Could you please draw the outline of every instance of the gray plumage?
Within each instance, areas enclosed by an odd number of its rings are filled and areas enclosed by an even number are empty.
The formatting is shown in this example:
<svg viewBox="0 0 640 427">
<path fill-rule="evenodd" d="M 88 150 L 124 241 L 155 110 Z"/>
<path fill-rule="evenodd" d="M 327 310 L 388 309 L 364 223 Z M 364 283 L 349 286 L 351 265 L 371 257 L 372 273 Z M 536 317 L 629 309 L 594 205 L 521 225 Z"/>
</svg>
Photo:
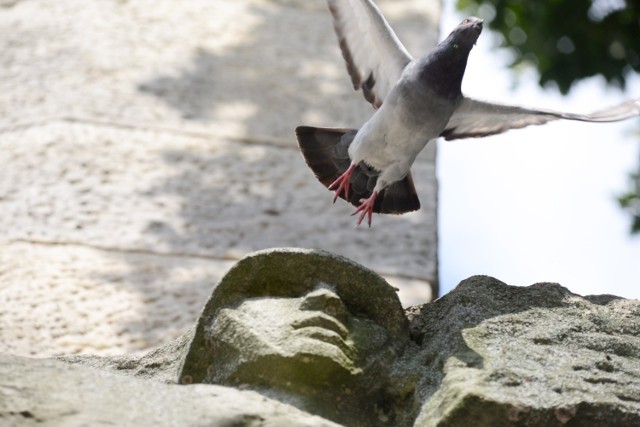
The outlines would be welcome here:
<svg viewBox="0 0 640 427">
<path fill-rule="evenodd" d="M 496 104 L 472 99 L 461 94 L 461 86 L 469 54 L 482 30 L 483 21 L 474 17 L 466 18 L 433 50 L 424 58 L 414 59 L 403 46 L 375 4 L 370 0 L 327 0 L 338 39 L 354 88 L 362 91 L 365 98 L 376 110 L 370 119 L 358 130 L 347 130 L 301 127 L 296 129 L 299 145 L 307 163 L 322 183 L 336 192 L 335 201 L 339 196 L 357 206 L 358 224 L 366 217 L 370 226 L 372 213 L 402 213 L 418 209 L 419 205 L 409 170 L 418 154 L 428 142 L 441 136 L 448 140 L 460 138 L 489 136 L 514 129 L 561 119 L 595 122 L 618 121 L 640 115 L 640 100 L 630 100 L 616 106 L 590 114 L 577 114 Z"/>
</svg>

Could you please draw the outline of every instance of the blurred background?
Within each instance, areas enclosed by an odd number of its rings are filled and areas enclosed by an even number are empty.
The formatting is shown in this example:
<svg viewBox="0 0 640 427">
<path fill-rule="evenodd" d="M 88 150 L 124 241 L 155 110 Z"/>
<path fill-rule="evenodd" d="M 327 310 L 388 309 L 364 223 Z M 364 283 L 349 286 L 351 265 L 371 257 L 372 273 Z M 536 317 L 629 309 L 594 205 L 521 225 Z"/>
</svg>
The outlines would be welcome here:
<svg viewBox="0 0 640 427">
<path fill-rule="evenodd" d="M 640 298 L 640 118 L 619 123 L 599 125 L 566 122 L 558 122 L 490 137 L 438 143 L 440 285 L 443 294 L 471 274 L 487 274 L 513 285 L 526 285 L 542 281 L 557 282 L 579 294 L 611 293 L 629 298 Z M 530 2 L 515 0 L 459 0 L 444 2 L 441 39 L 466 15 L 477 15 L 485 20 L 485 30 L 471 54 L 463 84 L 463 92 L 469 96 L 506 103 L 576 112 L 589 112 L 632 98 L 640 98 L 640 3 L 621 0 L 580 0 L 569 2 Z"/>
</svg>

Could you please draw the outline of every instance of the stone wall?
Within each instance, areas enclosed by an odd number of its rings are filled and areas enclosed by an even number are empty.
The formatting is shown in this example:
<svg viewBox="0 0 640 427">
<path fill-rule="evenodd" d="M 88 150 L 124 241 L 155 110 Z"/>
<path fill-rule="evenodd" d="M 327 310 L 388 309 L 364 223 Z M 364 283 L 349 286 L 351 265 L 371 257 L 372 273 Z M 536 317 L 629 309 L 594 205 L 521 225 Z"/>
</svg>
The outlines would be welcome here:
<svg viewBox="0 0 640 427">
<path fill-rule="evenodd" d="M 384 426 L 634 426 L 640 423 L 640 302 L 608 295 L 580 297 L 557 284 L 545 283 L 516 288 L 486 276 L 472 277 L 435 302 L 402 310 L 393 289 L 372 273 L 351 262 L 325 253 L 277 251 L 254 254 L 232 269 L 212 295 L 195 327 L 178 339 L 142 356 L 68 356 L 59 360 L 31 359 L 0 353 L 0 425 L 84 425 L 89 424 L 153 426 L 210 425 L 307 425 Z M 267 293 L 275 296 L 274 302 L 312 290 L 314 281 L 300 280 L 304 273 L 288 279 L 270 268 L 283 263 L 301 266 L 317 265 L 312 276 L 322 282 L 335 273 L 332 289 L 354 315 L 367 317 L 389 333 L 391 347 L 380 354 L 385 368 L 366 369 L 330 377 L 336 384 L 329 395 L 318 392 L 327 387 L 315 375 L 323 376 L 307 350 L 295 350 L 286 357 L 307 364 L 307 375 L 266 387 L 264 363 L 269 364 L 272 356 L 260 356 L 252 362 L 252 374 L 244 373 L 241 384 L 219 379 L 221 374 L 265 351 L 286 351 L 287 344 L 258 333 L 247 342 L 245 333 L 237 333 L 233 351 L 240 356 L 225 367 L 224 349 L 214 346 L 206 335 L 221 307 L 237 308 L 240 300 Z M 239 324 L 245 332 L 257 325 L 251 321 Z M 278 317 L 278 304 L 263 308 Z M 271 335 L 276 324 L 258 326 Z M 316 347 L 324 342 L 316 330 Z M 372 293 L 353 292 L 367 286 Z M 262 295 L 259 303 L 268 303 L 269 297 Z M 188 385 L 176 385 L 189 377 Z M 308 315 L 309 306 L 299 314 Z M 300 342 L 289 342 L 299 349 Z"/>
<path fill-rule="evenodd" d="M 229 266 L 250 251 L 276 246 L 294 246 L 324 249 L 343 254 L 386 276 L 399 289 L 404 305 L 429 301 L 437 290 L 436 188 L 433 150 L 427 150 L 417 163 L 413 174 L 422 200 L 423 210 L 399 217 L 377 217 L 373 228 L 353 228 L 352 207 L 344 203 L 331 204 L 332 195 L 310 173 L 295 145 L 294 128 L 299 125 L 358 127 L 373 110 L 351 86 L 324 2 L 303 0 L 165 1 L 102 1 L 98 2 L 17 0 L 2 3 L 0 10 L 2 65 L 0 72 L 0 250 L 0 351 L 39 356 L 76 353 L 113 354 L 144 350 L 181 335 L 195 320 L 205 297 Z M 418 55 L 434 44 L 438 36 L 439 2 L 385 0 L 379 2 L 409 48 Z"/>
</svg>

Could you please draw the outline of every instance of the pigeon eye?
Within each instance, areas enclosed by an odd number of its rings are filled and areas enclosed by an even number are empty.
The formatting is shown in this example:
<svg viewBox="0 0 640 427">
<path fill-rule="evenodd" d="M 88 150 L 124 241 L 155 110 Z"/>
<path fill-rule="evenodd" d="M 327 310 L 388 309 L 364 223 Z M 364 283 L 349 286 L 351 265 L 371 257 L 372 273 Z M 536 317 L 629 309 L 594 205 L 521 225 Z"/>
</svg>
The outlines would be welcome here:
<svg viewBox="0 0 640 427">
<path fill-rule="evenodd" d="M 463 22 L 463 24 L 467 24 L 471 21 L 468 19 L 464 19 Z"/>
</svg>

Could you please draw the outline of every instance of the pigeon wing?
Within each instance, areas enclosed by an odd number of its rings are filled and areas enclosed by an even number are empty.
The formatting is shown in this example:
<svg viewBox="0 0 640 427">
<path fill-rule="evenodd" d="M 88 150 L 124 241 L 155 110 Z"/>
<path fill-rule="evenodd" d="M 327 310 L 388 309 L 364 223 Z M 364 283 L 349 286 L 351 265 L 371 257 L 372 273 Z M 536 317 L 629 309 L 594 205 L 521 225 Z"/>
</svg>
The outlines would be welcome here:
<svg viewBox="0 0 640 427">
<path fill-rule="evenodd" d="M 327 0 L 333 19 L 334 28 L 355 90 L 362 90 L 364 96 L 375 108 L 379 108 L 406 66 L 413 58 L 402 44 L 376 5 L 370 0 Z"/>
<path fill-rule="evenodd" d="M 541 125 L 553 120 L 564 119 L 591 122 L 610 122 L 623 120 L 640 115 L 640 100 L 629 100 L 620 104 L 589 114 L 578 114 L 546 110 L 530 109 L 517 106 L 504 105 L 480 101 L 465 97 L 454 112 L 444 130 L 440 135 L 447 140 L 472 137 L 482 137 L 502 133 L 508 130 L 521 128 L 532 125 Z"/>
</svg>

